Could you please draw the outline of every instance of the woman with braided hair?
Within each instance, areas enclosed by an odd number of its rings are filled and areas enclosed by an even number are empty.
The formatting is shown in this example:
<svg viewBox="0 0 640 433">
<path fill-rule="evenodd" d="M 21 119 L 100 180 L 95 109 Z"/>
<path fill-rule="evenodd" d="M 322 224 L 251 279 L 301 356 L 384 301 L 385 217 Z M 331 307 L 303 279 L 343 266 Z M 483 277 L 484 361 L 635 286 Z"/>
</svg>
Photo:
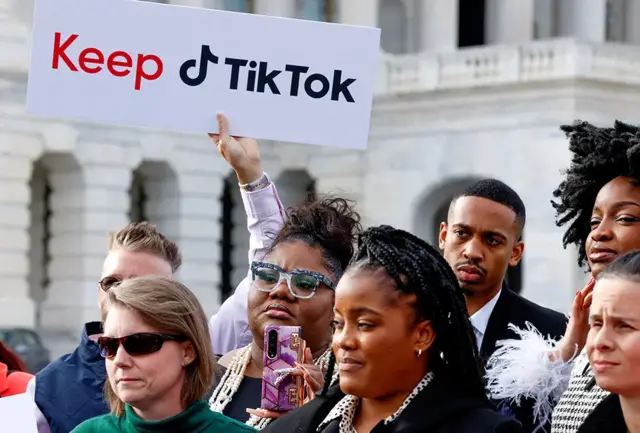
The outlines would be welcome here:
<svg viewBox="0 0 640 433">
<path fill-rule="evenodd" d="M 617 121 L 612 128 L 600 128 L 580 120 L 576 124 L 561 127 L 569 139 L 573 157 L 564 179 L 554 193 L 558 227 L 568 225 L 563 238 L 563 246 L 574 245 L 578 248 L 578 265 L 588 264 L 592 278 L 585 288 L 576 293 L 566 334 L 559 342 L 544 338 L 535 329 L 517 330 L 523 340 L 508 340 L 501 343 L 502 347 L 492 355 L 487 372 L 490 393 L 496 398 L 512 398 L 517 400 L 524 397 L 536 399 L 536 414 L 541 425 L 551 416 L 551 433 L 572 433 L 591 431 L 585 421 L 610 393 L 598 387 L 585 348 L 589 328 L 588 317 L 595 281 L 605 268 L 619 256 L 640 248 L 640 130 L 636 127 Z"/>
<path fill-rule="evenodd" d="M 518 433 L 522 432 L 519 422 L 493 411 L 485 393 L 481 363 L 476 342 L 461 289 L 452 270 L 436 249 L 410 233 L 387 226 L 366 229 L 359 238 L 357 251 L 336 289 L 333 350 L 323 393 L 302 407 L 272 423 L 263 431 L 278 433 L 366 433 L 371 432 L 402 433 Z M 339 386 L 329 387 L 334 366 L 339 374 Z"/>
</svg>

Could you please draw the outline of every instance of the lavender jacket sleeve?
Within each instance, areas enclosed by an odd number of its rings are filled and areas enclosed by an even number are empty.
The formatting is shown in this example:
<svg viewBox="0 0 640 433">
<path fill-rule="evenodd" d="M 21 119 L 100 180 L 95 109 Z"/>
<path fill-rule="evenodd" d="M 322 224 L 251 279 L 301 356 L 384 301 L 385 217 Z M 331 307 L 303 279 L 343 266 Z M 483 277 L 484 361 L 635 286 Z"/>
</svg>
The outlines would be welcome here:
<svg viewBox="0 0 640 433">
<path fill-rule="evenodd" d="M 274 234 L 280 231 L 284 223 L 284 210 L 275 186 L 272 182 L 270 185 L 261 190 L 248 193 L 241 190 L 243 203 L 247 217 L 247 225 L 250 235 L 249 262 L 263 258 Z M 218 311 L 210 320 L 209 324 L 214 354 L 223 355 L 233 350 L 250 344 L 252 337 L 248 326 L 247 309 L 247 304 L 251 281 L 251 276 L 249 271 L 247 276 L 240 282 L 232 296 L 225 301 Z"/>
</svg>

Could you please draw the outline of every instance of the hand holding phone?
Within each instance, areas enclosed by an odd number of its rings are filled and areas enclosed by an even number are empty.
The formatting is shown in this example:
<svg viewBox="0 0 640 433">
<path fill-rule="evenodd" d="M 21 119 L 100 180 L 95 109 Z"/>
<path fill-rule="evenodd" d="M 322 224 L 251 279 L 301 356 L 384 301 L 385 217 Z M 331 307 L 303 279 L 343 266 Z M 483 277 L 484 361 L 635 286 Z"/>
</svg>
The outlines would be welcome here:
<svg viewBox="0 0 640 433">
<path fill-rule="evenodd" d="M 286 374 L 293 372 L 299 365 L 303 363 L 306 346 L 301 334 L 301 326 L 290 326 L 270 325 L 265 328 L 263 363 L 264 362 L 262 385 L 261 409 L 277 412 L 289 412 L 302 405 L 304 401 L 304 379 L 298 375 Z"/>
</svg>

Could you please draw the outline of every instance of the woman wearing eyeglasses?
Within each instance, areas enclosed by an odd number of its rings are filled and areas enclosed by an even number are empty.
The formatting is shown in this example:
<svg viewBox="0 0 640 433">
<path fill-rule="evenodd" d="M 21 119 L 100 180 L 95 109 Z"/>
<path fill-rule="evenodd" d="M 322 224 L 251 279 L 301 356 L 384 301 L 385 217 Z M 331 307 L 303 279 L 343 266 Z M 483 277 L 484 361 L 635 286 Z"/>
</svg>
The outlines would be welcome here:
<svg viewBox="0 0 640 433">
<path fill-rule="evenodd" d="M 210 432 L 247 433 L 255 430 L 236 421 L 211 411 L 202 399 L 213 382 L 215 361 L 212 355 L 207 319 L 201 306 L 194 294 L 179 282 L 161 277 L 140 277 L 111 286 L 101 307 L 105 333 L 97 340 L 101 355 L 105 357 L 108 379 L 105 389 L 111 413 L 84 422 L 74 429 L 73 433 L 206 433 Z"/>
<path fill-rule="evenodd" d="M 325 198 L 305 203 L 288 211 L 284 225 L 273 241 L 264 259 L 251 264 L 252 283 L 249 294 L 247 312 L 248 322 L 253 338 L 253 343 L 225 355 L 218 361 L 217 384 L 210 399 L 210 408 L 262 430 L 276 414 L 254 409 L 260 408 L 263 364 L 264 330 L 269 325 L 297 325 L 302 327 L 302 336 L 308 348 L 305 354 L 305 362 L 292 373 L 303 377 L 310 392 L 319 392 L 323 386 L 323 375 L 330 353 L 335 286 L 353 253 L 353 243 L 361 228 L 359 215 L 352 209 L 350 201 L 339 198 Z"/>
</svg>

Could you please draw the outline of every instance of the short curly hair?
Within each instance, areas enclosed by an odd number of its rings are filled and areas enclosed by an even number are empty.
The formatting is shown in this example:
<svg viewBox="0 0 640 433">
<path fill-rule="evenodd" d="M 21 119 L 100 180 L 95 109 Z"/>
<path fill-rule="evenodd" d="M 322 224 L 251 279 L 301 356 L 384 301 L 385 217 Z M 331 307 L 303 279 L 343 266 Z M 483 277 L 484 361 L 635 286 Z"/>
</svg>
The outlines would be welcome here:
<svg viewBox="0 0 640 433">
<path fill-rule="evenodd" d="M 324 195 L 312 198 L 299 205 L 287 209 L 285 223 L 281 229 L 274 237 L 269 253 L 280 244 L 290 241 L 301 241 L 312 247 L 320 248 L 324 262 L 337 281 L 341 276 L 354 254 L 354 244 L 362 229 L 360 214 L 354 210 L 354 202 L 343 198 Z"/>
<path fill-rule="evenodd" d="M 565 176 L 553 195 L 557 200 L 551 202 L 556 211 L 556 223 L 559 228 L 569 224 L 563 236 L 563 247 L 574 243 L 578 248 L 578 265 L 583 266 L 586 261 L 586 240 L 591 230 L 590 223 L 593 208 L 599 191 L 608 183 L 618 177 L 627 177 L 640 186 L 640 128 L 616 120 L 612 128 L 601 128 L 584 121 L 577 121 L 572 125 L 565 125 L 560 127 L 569 140 L 569 148 L 573 155 L 569 168 L 564 172 Z"/>
</svg>

